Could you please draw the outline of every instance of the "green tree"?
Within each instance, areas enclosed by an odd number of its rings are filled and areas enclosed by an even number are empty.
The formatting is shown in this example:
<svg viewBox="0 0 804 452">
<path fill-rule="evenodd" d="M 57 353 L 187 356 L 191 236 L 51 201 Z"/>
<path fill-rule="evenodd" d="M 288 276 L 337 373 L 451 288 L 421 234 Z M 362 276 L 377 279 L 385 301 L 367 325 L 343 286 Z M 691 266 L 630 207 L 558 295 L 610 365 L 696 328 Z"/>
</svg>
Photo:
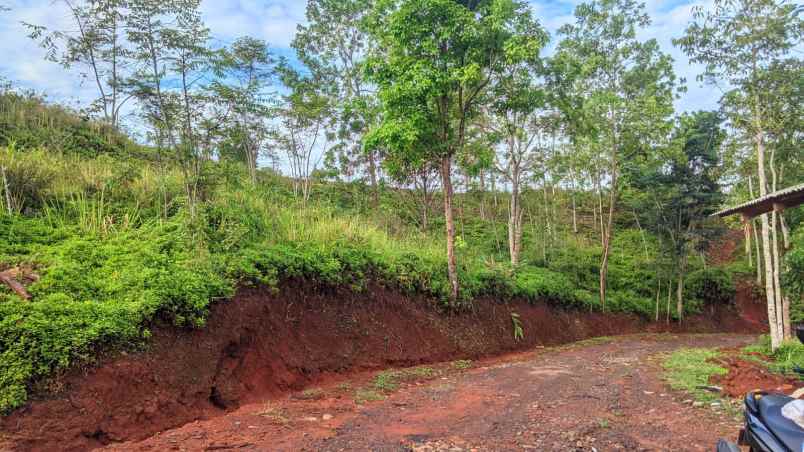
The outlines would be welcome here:
<svg viewBox="0 0 804 452">
<path fill-rule="evenodd" d="M 127 82 L 130 91 L 139 101 L 143 116 L 153 127 L 153 136 L 160 158 L 165 157 L 179 164 L 184 176 L 184 186 L 191 218 L 195 218 L 197 205 L 203 193 L 201 189 L 202 173 L 208 152 L 204 148 L 200 130 L 216 127 L 207 116 L 210 103 L 216 100 L 210 97 L 210 76 L 213 72 L 213 53 L 209 48 L 209 31 L 202 21 L 200 10 L 200 0 L 130 0 L 128 4 L 126 19 L 127 40 L 132 44 L 132 55 L 137 68 Z"/>
<path fill-rule="evenodd" d="M 51 30 L 43 26 L 34 24 L 25 24 L 30 31 L 29 38 L 36 40 L 46 51 L 46 58 L 67 68 L 78 67 L 83 77 L 90 79 L 97 89 L 98 97 L 91 106 L 92 111 L 102 114 L 105 122 L 114 128 L 118 128 L 122 108 L 132 96 L 125 94 L 123 83 L 129 67 L 128 52 L 124 38 L 124 15 L 126 5 L 123 0 L 59 0 L 67 8 L 73 27 L 63 30 Z"/>
<path fill-rule="evenodd" d="M 270 138 L 275 148 L 283 150 L 288 158 L 296 197 L 300 194 L 305 203 L 310 199 L 312 184 L 312 176 L 320 162 L 321 150 L 325 151 L 332 137 L 328 125 L 332 112 L 331 98 L 321 91 L 322 83 L 313 76 L 305 76 L 290 66 L 286 61 L 281 61 L 278 67 L 281 81 L 289 91 L 281 98 L 281 104 L 276 110 L 279 121 L 278 126 L 270 131 Z"/>
<path fill-rule="evenodd" d="M 271 90 L 271 83 L 275 74 L 272 57 L 265 41 L 249 37 L 244 37 L 236 40 L 229 49 L 225 49 L 219 68 L 221 79 L 212 83 L 212 90 L 226 105 L 231 114 L 232 120 L 226 133 L 227 138 L 223 146 L 233 148 L 235 157 L 246 163 L 252 183 L 256 183 L 256 176 L 260 154 L 264 151 L 268 133 L 265 117 L 270 117 L 274 94 Z"/>
<path fill-rule="evenodd" d="M 669 118 L 673 112 L 675 78 L 670 57 L 661 52 L 655 40 L 640 41 L 636 36 L 639 29 L 648 26 L 650 22 L 643 5 L 631 0 L 600 0 L 579 5 L 575 10 L 576 22 L 562 27 L 558 33 L 563 37 L 553 61 L 553 81 L 558 97 L 558 104 L 565 114 L 575 139 L 591 136 L 596 144 L 602 148 L 608 170 L 609 196 L 607 221 L 603 226 L 603 250 L 599 279 L 599 294 L 602 305 L 605 310 L 608 266 L 611 250 L 620 181 L 621 163 L 630 156 L 646 149 L 665 138 L 670 126 Z"/>
<path fill-rule="evenodd" d="M 773 187 L 768 181 L 767 148 L 768 133 L 777 123 L 775 113 L 764 100 L 780 95 L 778 80 L 771 76 L 774 67 L 778 68 L 778 62 L 788 56 L 800 42 L 804 26 L 804 21 L 799 16 L 800 8 L 794 3 L 783 0 L 716 0 L 710 12 L 698 7 L 694 12 L 694 20 L 687 28 L 683 37 L 675 41 L 694 62 L 705 66 L 701 78 L 711 83 L 726 82 L 732 89 L 725 99 L 732 113 L 730 120 L 752 138 L 756 153 L 759 194 L 764 197 Z M 772 347 L 777 348 L 783 339 L 792 335 L 789 320 L 789 305 L 782 295 L 779 279 L 780 260 L 778 250 L 777 227 L 777 212 L 761 216 L 763 250 L 766 290 Z M 798 82 L 791 79 L 780 86 Z"/>
<path fill-rule="evenodd" d="M 684 287 L 689 255 L 694 250 L 702 251 L 707 243 L 720 231 L 707 218 L 715 212 L 725 199 L 718 181 L 722 174 L 720 168 L 722 162 L 720 151 L 726 135 L 722 127 L 723 118 L 717 113 L 703 111 L 681 116 L 666 152 L 658 152 L 647 156 L 647 165 L 632 164 L 628 170 L 629 186 L 640 193 L 634 206 L 634 212 L 640 212 L 645 224 L 657 233 L 667 245 L 675 271 L 677 312 L 680 320 L 683 316 Z"/>
<path fill-rule="evenodd" d="M 307 3 L 306 17 L 307 24 L 298 26 L 297 33 L 292 44 L 303 64 L 325 86 L 323 90 L 331 99 L 335 114 L 333 119 L 337 142 L 329 151 L 328 159 L 344 173 L 351 173 L 362 166 L 366 169 L 372 191 L 372 198 L 375 208 L 379 200 L 379 149 L 362 146 L 362 139 L 367 130 L 377 122 L 379 113 L 376 96 L 372 93 L 363 68 L 364 58 L 372 44 L 363 24 L 373 5 L 374 0 L 312 0 Z"/>
<path fill-rule="evenodd" d="M 494 82 L 489 93 L 483 130 L 490 133 L 492 140 L 501 143 L 501 148 L 496 157 L 497 171 L 505 177 L 511 188 L 508 224 L 508 238 L 510 261 L 515 268 L 519 263 L 522 244 L 522 221 L 524 213 L 521 201 L 521 192 L 526 179 L 537 164 L 539 153 L 537 137 L 542 131 L 540 115 L 544 113 L 545 97 L 543 86 L 538 83 L 535 76 L 539 61 L 532 60 L 512 68 L 499 76 Z M 541 43 L 547 43 L 547 33 L 543 31 L 540 37 Z"/>
<path fill-rule="evenodd" d="M 467 129 L 479 112 L 480 100 L 494 77 L 526 59 L 536 56 L 542 44 L 542 32 L 534 21 L 525 2 L 510 0 L 455 1 L 451 0 L 382 0 L 377 3 L 372 14 L 369 29 L 378 45 L 367 61 L 369 78 L 377 85 L 383 107 L 382 122 L 369 133 L 368 142 L 369 148 L 381 143 L 387 150 L 386 165 L 392 173 L 410 167 L 406 162 L 423 162 L 415 167 L 423 168 L 425 162 L 436 162 L 440 167 L 446 225 L 446 242 L 451 303 L 456 303 L 459 296 L 458 270 L 455 249 L 456 234 L 453 212 L 453 191 L 452 176 L 454 159 L 467 150 Z"/>
</svg>

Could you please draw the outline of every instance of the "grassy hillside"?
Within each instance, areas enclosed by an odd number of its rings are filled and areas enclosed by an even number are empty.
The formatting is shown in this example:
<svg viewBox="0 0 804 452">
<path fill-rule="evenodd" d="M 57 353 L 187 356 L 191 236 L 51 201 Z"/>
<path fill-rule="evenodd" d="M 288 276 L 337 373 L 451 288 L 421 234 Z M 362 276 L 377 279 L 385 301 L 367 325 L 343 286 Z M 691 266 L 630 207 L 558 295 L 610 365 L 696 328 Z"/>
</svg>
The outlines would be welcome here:
<svg viewBox="0 0 804 452">
<path fill-rule="evenodd" d="M 12 214 L 4 199 L 0 222 L 0 270 L 17 269 L 28 277 L 29 301 L 0 285 L 0 412 L 23 405 L 32 385 L 76 363 L 90 362 L 102 351 L 137 348 L 146 341 L 155 322 L 168 322 L 180 327 L 203 327 L 210 302 L 225 302 L 241 284 L 260 284 L 270 288 L 285 278 L 297 278 L 316 285 L 348 286 L 359 292 L 371 280 L 407 293 L 423 294 L 445 310 L 449 294 L 442 224 L 437 214 L 438 198 L 432 202 L 431 220 L 425 230 L 418 223 L 420 208 L 409 190 L 383 188 L 379 207 L 371 207 L 369 190 L 359 182 L 316 182 L 310 202 L 304 203 L 293 195 L 292 181 L 263 169 L 254 185 L 241 162 L 205 161 L 200 206 L 193 218 L 187 209 L 181 171 L 170 163 L 150 161 L 147 148 L 132 148 L 89 124 L 83 129 L 102 150 L 86 152 L 70 148 L 54 151 L 43 141 L 16 140 L 19 130 L 2 125 L 6 144 L 0 148 L 0 165 L 5 169 Z M 567 199 L 559 190 L 548 199 L 542 191 L 525 192 L 524 201 L 528 215 L 523 250 L 524 263 L 514 271 L 507 263 L 506 193 L 470 191 L 457 196 L 461 308 L 484 299 L 545 301 L 568 307 L 601 310 L 597 289 L 601 248 L 592 215 L 581 207 L 595 202 L 590 193 L 580 204 L 580 233 L 573 233 Z M 653 317 L 655 308 L 658 243 L 649 233 L 637 231 L 626 216 L 619 219 L 610 272 L 608 309 Z M 695 312 L 706 299 L 728 300 L 732 282 L 721 269 L 704 269 L 696 259 L 691 264 L 689 312 Z"/>
</svg>

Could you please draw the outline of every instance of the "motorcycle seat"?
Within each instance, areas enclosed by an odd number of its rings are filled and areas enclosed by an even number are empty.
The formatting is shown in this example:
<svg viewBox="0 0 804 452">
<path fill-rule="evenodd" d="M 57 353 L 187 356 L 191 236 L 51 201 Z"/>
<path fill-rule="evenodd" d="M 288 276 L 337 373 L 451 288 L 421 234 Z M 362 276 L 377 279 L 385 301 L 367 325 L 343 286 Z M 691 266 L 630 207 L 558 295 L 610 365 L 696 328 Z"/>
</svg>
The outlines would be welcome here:
<svg viewBox="0 0 804 452">
<path fill-rule="evenodd" d="M 794 422 L 784 417 L 781 411 L 784 405 L 794 400 L 790 397 L 779 395 L 767 395 L 758 400 L 759 412 L 766 425 L 777 438 L 788 448 L 793 451 L 802 451 L 804 444 L 804 430 Z"/>
</svg>

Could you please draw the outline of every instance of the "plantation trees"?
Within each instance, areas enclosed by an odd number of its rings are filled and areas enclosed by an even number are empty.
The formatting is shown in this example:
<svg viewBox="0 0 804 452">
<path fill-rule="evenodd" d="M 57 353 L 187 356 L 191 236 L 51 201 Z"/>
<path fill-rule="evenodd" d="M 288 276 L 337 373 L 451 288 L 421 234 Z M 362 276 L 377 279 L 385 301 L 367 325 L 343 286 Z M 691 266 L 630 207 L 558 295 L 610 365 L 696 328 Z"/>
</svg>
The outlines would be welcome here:
<svg viewBox="0 0 804 452">
<path fill-rule="evenodd" d="M 553 86 L 558 90 L 559 104 L 568 120 L 572 134 L 576 140 L 590 135 L 606 157 L 608 169 L 609 196 L 607 221 L 603 225 L 603 251 L 599 279 L 599 295 L 604 310 L 606 305 L 607 276 L 618 196 L 622 161 L 637 153 L 645 151 L 654 143 L 663 139 L 669 129 L 675 81 L 670 57 L 661 52 L 655 40 L 641 41 L 636 38 L 637 31 L 651 23 L 642 6 L 633 0 L 601 0 L 579 5 L 575 10 L 576 22 L 562 27 L 558 32 L 563 37 L 553 61 Z"/>
<path fill-rule="evenodd" d="M 50 30 L 43 26 L 32 24 L 25 24 L 30 30 L 29 38 L 37 40 L 46 51 L 46 59 L 60 64 L 66 68 L 79 67 L 83 76 L 91 79 L 97 90 L 98 99 L 92 104 L 92 109 L 101 112 L 106 123 L 114 128 L 118 127 L 122 108 L 131 97 L 125 94 L 123 84 L 127 74 L 126 51 L 124 44 L 125 20 L 123 16 L 125 5 L 123 0 L 60 0 L 68 9 L 73 28 L 68 30 Z M 0 12 L 4 8 L 0 4 Z"/>
<path fill-rule="evenodd" d="M 537 137 L 541 132 L 540 115 L 545 104 L 545 94 L 542 86 L 538 85 L 534 77 L 535 61 L 529 61 L 528 64 L 521 64 L 500 75 L 489 92 L 489 105 L 486 113 L 488 117 L 484 131 L 490 132 L 494 139 L 502 143 L 502 149 L 497 154 L 496 163 L 497 169 L 508 181 L 511 187 L 508 226 L 508 240 L 511 265 L 515 267 L 519 264 L 522 245 L 522 224 L 524 212 L 521 203 L 521 193 L 525 178 L 534 168 L 538 162 Z M 546 32 L 539 35 L 534 27 L 534 38 L 539 39 L 540 44 L 547 41 Z"/>
<path fill-rule="evenodd" d="M 246 163 L 252 183 L 256 183 L 258 161 L 268 136 L 266 120 L 271 114 L 271 103 L 274 94 L 269 91 L 274 73 L 273 60 L 269 52 L 268 45 L 265 41 L 249 37 L 238 38 L 225 52 L 219 70 L 224 80 L 215 81 L 212 85 L 213 91 L 231 113 L 232 123 L 228 125 L 226 144 L 232 147 L 236 157 Z"/>
<path fill-rule="evenodd" d="M 456 233 L 453 212 L 453 162 L 456 157 L 475 148 L 467 147 L 467 128 L 478 112 L 481 97 L 496 75 L 537 54 L 541 46 L 543 33 L 533 19 L 526 2 L 513 0 L 379 0 L 372 14 L 369 30 L 378 43 L 367 62 L 370 79 L 377 85 L 383 108 L 381 123 L 369 133 L 367 141 L 369 148 L 380 144 L 389 152 L 385 164 L 393 172 L 409 167 L 409 162 L 422 162 L 414 166 L 421 168 L 428 162 L 437 162 L 441 174 L 445 214 L 448 269 L 452 303 L 457 302 L 459 294 L 458 270 L 455 252 Z"/>
<path fill-rule="evenodd" d="M 721 126 L 723 119 L 717 112 L 697 112 L 682 115 L 672 135 L 672 143 L 647 161 L 645 165 L 632 165 L 628 175 L 631 187 L 638 191 L 637 200 L 634 207 L 667 245 L 668 253 L 674 268 L 676 283 L 676 309 L 679 320 L 683 319 L 685 282 L 689 258 L 694 250 L 703 251 L 716 231 L 707 222 L 708 217 L 715 212 L 725 199 L 719 185 L 721 160 L 719 151 L 726 135 Z"/>
<path fill-rule="evenodd" d="M 377 122 L 378 110 L 377 100 L 370 88 L 363 69 L 364 59 L 371 45 L 370 38 L 362 25 L 374 2 L 370 0 L 309 0 L 306 15 L 308 23 L 299 27 L 292 44 L 300 60 L 321 84 L 333 107 L 337 143 L 329 152 L 328 158 L 336 168 L 343 173 L 350 174 L 361 168 L 367 171 L 372 193 L 372 202 L 376 208 L 379 198 L 379 154 L 377 149 L 363 146 L 361 141 L 368 128 Z"/>
<path fill-rule="evenodd" d="M 724 81 L 734 88 L 725 98 L 733 124 L 752 137 L 757 159 L 757 170 L 760 196 L 766 195 L 772 187 L 768 180 L 768 132 L 775 127 L 776 112 L 768 108 L 767 100 L 782 95 L 780 88 L 797 81 L 791 80 L 780 84 L 772 82 L 780 80 L 771 76 L 773 71 L 780 69 L 778 62 L 795 50 L 804 31 L 804 22 L 800 17 L 796 4 L 783 0 L 715 0 L 713 11 L 707 12 L 699 8 L 695 10 L 695 21 L 688 26 L 683 37 L 676 41 L 694 62 L 704 64 L 705 70 L 701 77 L 711 82 Z M 780 257 L 778 252 L 777 225 L 779 215 L 775 212 L 761 216 L 765 279 L 772 347 L 777 348 L 783 339 L 790 336 L 789 307 L 782 296 L 779 280 Z"/>
</svg>

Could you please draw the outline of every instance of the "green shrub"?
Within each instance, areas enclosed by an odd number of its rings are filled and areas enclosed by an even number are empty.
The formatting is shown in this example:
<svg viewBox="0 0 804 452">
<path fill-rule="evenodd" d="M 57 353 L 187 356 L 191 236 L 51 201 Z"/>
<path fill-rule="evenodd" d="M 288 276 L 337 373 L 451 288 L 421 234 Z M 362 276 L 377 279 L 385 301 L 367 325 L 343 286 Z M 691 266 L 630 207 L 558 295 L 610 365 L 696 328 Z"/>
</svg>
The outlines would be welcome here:
<svg viewBox="0 0 804 452">
<path fill-rule="evenodd" d="M 779 373 L 792 373 L 797 369 L 804 369 L 804 345 L 799 340 L 795 339 L 783 342 L 776 351 L 771 351 L 771 341 L 769 335 L 763 335 L 756 343 L 745 347 L 743 350 L 748 353 L 758 353 L 766 358 L 762 361 L 770 370 Z"/>
<path fill-rule="evenodd" d="M 686 291 L 688 298 L 705 305 L 718 304 L 725 304 L 732 303 L 736 294 L 736 290 L 732 276 L 725 269 L 714 267 L 691 272 L 687 277 L 686 284 Z"/>
<path fill-rule="evenodd" d="M 11 231 L 29 230 L 28 234 L 10 235 L 12 246 L 5 245 L 3 261 L 33 260 L 42 278 L 29 288 L 34 301 L 26 302 L 12 295 L 0 302 L 0 397 L 0 411 L 12 409 L 25 401 L 28 384 L 33 380 L 45 377 L 76 362 L 90 360 L 98 348 L 132 347 L 148 336 L 148 324 L 159 317 L 180 326 L 203 326 L 210 299 L 231 295 L 232 284 L 195 256 L 184 227 L 176 222 L 150 225 L 126 232 L 105 236 L 80 233 L 78 229 L 57 229 L 48 234 L 41 220 L 0 217 L 0 223 Z"/>
<path fill-rule="evenodd" d="M 785 263 L 781 277 L 783 288 L 786 292 L 791 302 L 791 320 L 797 323 L 804 322 L 804 227 L 800 227 L 793 235 L 791 239 L 791 248 L 785 256 Z"/>
</svg>

